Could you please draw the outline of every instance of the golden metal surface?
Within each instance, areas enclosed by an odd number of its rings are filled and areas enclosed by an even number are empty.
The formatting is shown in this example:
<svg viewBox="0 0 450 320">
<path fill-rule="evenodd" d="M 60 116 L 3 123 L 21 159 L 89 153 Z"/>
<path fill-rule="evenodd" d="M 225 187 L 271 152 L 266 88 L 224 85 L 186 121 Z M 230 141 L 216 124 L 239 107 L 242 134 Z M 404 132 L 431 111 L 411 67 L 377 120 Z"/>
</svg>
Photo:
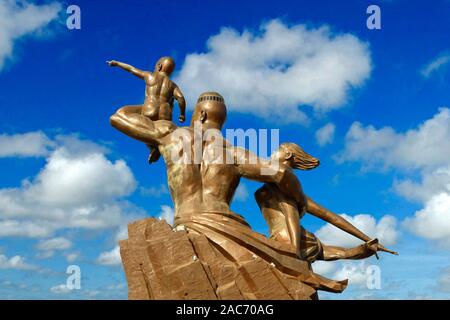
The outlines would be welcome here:
<svg viewBox="0 0 450 320">
<path fill-rule="evenodd" d="M 318 166 L 320 162 L 293 143 L 282 144 L 269 160 L 259 158 L 248 150 L 231 145 L 220 132 L 225 122 L 227 114 L 224 98 L 216 92 L 204 92 L 198 99 L 189 126 L 180 127 L 171 122 L 173 99 L 177 99 L 184 120 L 185 103 L 180 89 L 168 79 L 175 65 L 172 59 L 167 57 L 159 60 L 153 73 L 139 70 L 126 64 L 114 61 L 108 62 L 110 66 L 119 66 L 146 81 L 146 99 L 143 105 L 121 107 L 110 119 L 111 125 L 123 133 L 154 148 L 155 152 L 162 155 L 166 166 L 169 189 L 174 205 L 175 216 L 174 223 L 175 231 L 184 229 L 194 251 L 202 264 L 217 298 L 237 297 L 246 298 L 273 297 L 264 290 L 272 290 L 280 284 L 278 298 L 289 297 L 296 299 L 316 299 L 315 290 L 341 292 L 347 285 L 347 281 L 334 281 L 315 274 L 311 269 L 311 263 L 316 260 L 361 259 L 383 251 L 394 253 L 366 235 L 343 218 L 322 207 L 305 195 L 293 169 L 309 170 Z M 270 236 L 266 237 L 254 231 L 241 215 L 231 211 L 230 204 L 242 177 L 263 183 L 262 187 L 255 193 L 255 198 L 270 229 Z M 307 212 L 330 223 L 365 242 L 358 247 L 347 249 L 324 244 L 313 234 L 301 227 L 300 219 Z M 137 271 L 132 266 L 135 261 L 143 258 L 130 253 L 136 240 L 130 239 L 128 243 L 123 243 L 122 257 L 129 283 L 134 279 Z M 257 289 L 262 285 L 255 270 L 256 266 L 270 273 L 264 281 L 273 281 L 273 288 Z M 214 131 L 214 139 L 201 139 L 199 152 L 197 142 L 197 126 L 201 127 L 200 136 Z M 229 282 L 226 268 L 244 282 Z M 212 254 L 218 258 L 223 266 L 215 273 L 214 260 Z M 231 294 L 233 286 L 239 287 L 240 296 Z M 150 243 L 146 232 L 146 237 L 136 248 Z M 285 289 L 288 282 L 295 283 L 296 289 Z M 261 172 L 275 170 L 270 176 Z M 149 291 L 145 296 L 151 297 L 156 294 Z M 180 254 L 172 247 L 174 257 Z M 173 259 L 175 264 L 185 258 Z M 231 159 L 231 161 L 217 161 L 221 159 Z M 150 255 L 146 261 L 155 258 Z M 194 288 L 184 288 L 189 292 Z M 154 223 L 149 222 L 147 229 Z M 207 239 L 206 244 L 200 237 Z M 130 290 L 130 297 L 135 295 Z"/>
</svg>

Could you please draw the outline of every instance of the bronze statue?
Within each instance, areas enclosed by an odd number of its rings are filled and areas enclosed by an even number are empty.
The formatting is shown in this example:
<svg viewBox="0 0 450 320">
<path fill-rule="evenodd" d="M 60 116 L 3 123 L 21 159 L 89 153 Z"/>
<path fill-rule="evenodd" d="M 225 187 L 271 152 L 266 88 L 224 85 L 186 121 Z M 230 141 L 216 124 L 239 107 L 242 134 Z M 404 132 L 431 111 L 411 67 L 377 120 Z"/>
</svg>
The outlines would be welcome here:
<svg viewBox="0 0 450 320">
<path fill-rule="evenodd" d="M 106 63 L 112 67 L 119 67 L 129 72 L 139 78 L 145 81 L 146 87 L 144 104 L 140 106 L 142 115 L 143 115 L 154 121 L 159 120 L 165 120 L 172 121 L 172 115 L 174 99 L 177 100 L 180 110 L 179 122 L 184 122 L 186 105 L 185 99 L 179 87 L 173 82 L 169 78 L 175 68 L 175 61 L 170 57 L 161 57 L 155 65 L 153 72 L 140 70 L 128 64 L 112 60 Z M 157 161 L 160 156 L 156 149 L 149 146 L 151 152 L 148 161 L 151 163 Z"/>
<path fill-rule="evenodd" d="M 299 212 L 296 206 L 291 204 L 284 194 L 273 184 L 266 183 L 259 189 L 255 193 L 255 198 L 269 227 L 271 239 L 291 244 L 297 248 L 296 252 L 300 258 L 312 262 L 319 260 L 358 259 L 363 259 L 375 254 L 379 251 L 385 251 L 395 254 L 397 253 L 387 249 L 379 243 L 377 239 L 371 239 L 366 235 L 346 220 L 316 203 L 311 198 L 307 197 L 307 206 L 305 211 L 332 224 L 346 232 L 366 242 L 359 246 L 349 249 L 333 246 L 323 244 L 314 234 L 304 229 L 300 224 L 300 220 L 304 212 Z M 315 168 L 320 164 L 319 160 L 309 155 L 299 146 L 293 143 L 283 143 L 280 147 L 271 157 L 271 161 L 278 161 L 281 165 L 302 170 L 310 170 Z"/>
<path fill-rule="evenodd" d="M 198 98 L 189 127 L 178 127 L 168 118 L 156 119 L 145 112 L 146 106 L 126 106 L 119 109 L 110 119 L 111 125 L 123 133 L 156 149 L 165 161 L 169 188 L 175 212 L 173 229 L 164 222 L 152 218 L 129 224 L 129 239 L 120 243 L 122 259 L 129 286 L 129 298 L 134 299 L 317 299 L 317 290 L 340 292 L 346 288 L 347 281 L 334 281 L 313 273 L 310 263 L 315 259 L 361 258 L 384 248 L 343 219 L 315 203 L 304 194 L 300 182 L 290 168 L 311 169 L 319 162 L 298 148 L 283 147 L 269 160 L 261 159 L 246 149 L 233 146 L 222 136 L 220 131 L 226 120 L 227 112 L 223 97 L 215 92 L 205 92 Z M 230 203 L 242 177 L 263 183 L 263 187 L 256 196 L 263 213 L 269 220 L 272 236 L 269 238 L 252 230 L 244 218 L 230 209 Z M 320 241 L 300 227 L 299 222 L 304 212 L 309 212 L 366 241 L 362 248 L 344 249 L 322 245 Z M 314 245 L 317 249 L 315 254 L 308 252 Z M 271 170 L 274 174 L 262 174 Z M 275 160 L 281 163 L 274 167 Z"/>
</svg>

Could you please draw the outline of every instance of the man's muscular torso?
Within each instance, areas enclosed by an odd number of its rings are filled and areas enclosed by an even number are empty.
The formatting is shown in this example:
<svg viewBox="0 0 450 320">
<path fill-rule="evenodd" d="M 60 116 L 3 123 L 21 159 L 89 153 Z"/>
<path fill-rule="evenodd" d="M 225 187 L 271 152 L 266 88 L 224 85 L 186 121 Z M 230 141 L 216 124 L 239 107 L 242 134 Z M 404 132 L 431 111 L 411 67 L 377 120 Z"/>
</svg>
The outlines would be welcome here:
<svg viewBox="0 0 450 320">
<path fill-rule="evenodd" d="M 190 127 L 176 128 L 173 132 L 164 137 L 158 147 L 165 161 L 170 192 L 174 201 L 175 209 L 176 213 L 189 213 L 194 207 L 196 211 L 217 211 L 226 212 L 230 211 L 229 205 L 233 195 L 239 183 L 240 177 L 239 173 L 235 165 L 223 163 L 219 157 L 216 143 L 208 142 L 204 144 L 201 156 L 201 163 L 194 163 L 194 154 L 193 131 Z M 190 150 L 183 150 L 183 143 L 179 136 L 187 134 L 192 138 L 190 145 Z M 224 140 L 222 151 L 224 155 L 227 152 L 232 152 Z M 173 155 L 177 156 L 174 160 Z"/>
</svg>

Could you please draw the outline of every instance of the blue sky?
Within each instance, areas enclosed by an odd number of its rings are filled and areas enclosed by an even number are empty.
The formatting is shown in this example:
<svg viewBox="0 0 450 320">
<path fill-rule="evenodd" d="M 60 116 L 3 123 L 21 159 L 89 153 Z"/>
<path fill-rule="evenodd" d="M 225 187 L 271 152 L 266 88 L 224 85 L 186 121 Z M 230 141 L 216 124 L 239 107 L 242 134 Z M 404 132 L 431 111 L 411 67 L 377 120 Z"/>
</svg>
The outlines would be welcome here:
<svg viewBox="0 0 450 320">
<path fill-rule="evenodd" d="M 145 146 L 124 136 L 110 127 L 108 118 L 119 106 L 142 103 L 144 86 L 140 80 L 120 70 L 106 67 L 105 60 L 116 59 L 150 71 L 159 56 L 170 55 L 178 62 L 174 78 L 188 99 L 188 121 L 194 99 L 201 91 L 216 90 L 223 94 L 229 109 L 226 128 L 280 129 L 280 142 L 293 141 L 321 160 L 321 165 L 311 172 L 297 172 L 307 194 L 336 213 L 344 214 L 359 227 L 399 253 L 399 257 L 381 253 L 381 260 L 372 258 L 364 262 L 315 263 L 316 270 L 332 278 L 349 277 L 351 286 L 341 295 L 321 294 L 321 298 L 340 299 L 365 298 L 450 298 L 450 122 L 450 2 L 443 0 L 434 2 L 397 0 L 372 2 L 364 1 L 213 1 L 108 1 L 76 1 L 81 10 L 81 30 L 67 30 L 67 2 L 0 0 L 0 179 L 0 298 L 117 299 L 127 298 L 126 282 L 117 254 L 117 240 L 123 238 L 126 222 L 147 216 L 170 217 L 172 203 L 166 187 L 166 177 L 163 162 L 148 166 Z M 266 233 L 267 229 L 252 196 L 259 184 L 244 180 L 232 208 L 246 217 L 256 231 Z M 359 243 L 315 219 L 307 216 L 302 223 L 327 243 L 346 246 Z M 72 264 L 81 266 L 81 290 L 66 290 L 66 268 Z M 368 30 L 366 9 L 371 3 L 381 7 L 381 30 Z M 369 265 L 378 265 L 381 271 L 381 289 L 371 290 L 366 287 L 366 270 Z M 239 74 L 239 80 L 233 81 L 233 74 Z"/>
</svg>

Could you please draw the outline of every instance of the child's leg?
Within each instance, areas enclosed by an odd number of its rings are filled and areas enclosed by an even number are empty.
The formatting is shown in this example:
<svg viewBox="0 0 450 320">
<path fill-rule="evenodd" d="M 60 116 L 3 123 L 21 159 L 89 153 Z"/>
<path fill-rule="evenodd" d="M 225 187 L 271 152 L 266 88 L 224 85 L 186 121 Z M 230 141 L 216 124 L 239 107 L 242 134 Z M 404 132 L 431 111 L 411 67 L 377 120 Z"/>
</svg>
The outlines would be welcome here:
<svg viewBox="0 0 450 320">
<path fill-rule="evenodd" d="M 148 163 L 151 164 L 159 160 L 159 159 L 161 155 L 158 148 L 152 145 L 147 145 L 147 146 L 149 149 L 150 153 L 148 157 Z"/>
</svg>

